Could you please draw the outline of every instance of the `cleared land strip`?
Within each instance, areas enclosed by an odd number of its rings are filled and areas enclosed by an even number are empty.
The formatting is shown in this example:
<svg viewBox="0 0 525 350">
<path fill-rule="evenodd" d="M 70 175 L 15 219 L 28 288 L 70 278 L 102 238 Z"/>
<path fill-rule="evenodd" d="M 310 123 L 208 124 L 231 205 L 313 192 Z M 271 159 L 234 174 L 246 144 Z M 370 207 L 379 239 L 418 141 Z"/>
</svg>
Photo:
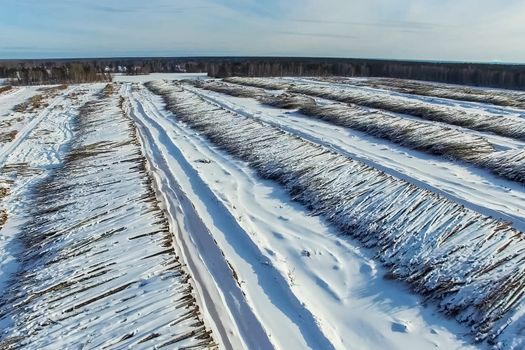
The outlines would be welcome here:
<svg viewBox="0 0 525 350">
<path fill-rule="evenodd" d="M 447 85 L 435 83 L 389 78 L 371 78 L 363 79 L 337 78 L 328 77 L 318 79 L 324 82 L 345 84 L 357 86 L 364 86 L 379 89 L 394 91 L 405 94 L 444 98 L 460 101 L 466 101 L 508 107 L 525 108 L 525 93 L 519 91 L 490 89 L 453 85 Z"/>
<path fill-rule="evenodd" d="M 283 187 L 274 182 L 262 180 L 248 164 L 233 160 L 230 155 L 209 143 L 206 138 L 196 132 L 165 109 L 163 99 L 140 86 L 135 85 L 130 100 L 137 118 L 155 119 L 162 127 L 152 141 L 160 147 L 169 144 L 177 160 L 169 169 L 168 177 L 177 178 L 177 182 L 203 219 L 233 270 L 244 294 L 257 318 L 271 338 L 274 347 L 280 349 L 301 349 L 309 347 L 303 339 L 307 336 L 317 340 L 311 347 L 325 349 L 332 345 L 337 349 L 406 349 L 408 342 L 411 347 L 424 349 L 431 343 L 446 349 L 469 348 L 466 337 L 457 336 L 466 332 L 467 328 L 435 315 L 433 308 L 423 308 L 419 298 L 397 283 L 383 278 L 386 271 L 374 261 L 372 252 L 359 248 L 360 243 L 341 235 L 335 235 L 336 229 L 301 206 L 293 203 Z M 302 308 L 311 312 L 318 327 L 330 343 L 320 344 L 317 331 L 303 328 L 306 322 Z M 202 95 L 226 103 L 232 100 L 249 104 L 254 102 L 194 89 Z M 231 229 L 237 225 L 226 224 L 221 231 L 215 230 L 216 217 L 231 217 L 243 230 Z M 392 324 L 407 324 L 407 332 L 400 334 L 392 330 Z M 170 153 L 159 153 L 153 145 L 151 149 L 153 157 L 170 159 Z M 278 281 L 272 278 L 263 283 L 259 282 L 276 270 L 283 278 Z M 292 308 L 283 304 L 293 296 L 300 302 Z M 250 241 L 258 250 L 240 248 L 240 243 Z M 172 198 L 169 188 L 162 187 L 162 195 Z M 288 287 L 291 294 L 276 296 Z M 256 338 L 253 329 L 248 334 L 250 341 Z M 208 258 L 210 248 L 201 249 Z M 255 105 L 258 110 L 274 110 Z M 269 298 L 280 302 L 267 304 Z M 255 343 L 260 349 L 262 344 L 258 339 Z M 156 135 L 156 127 L 148 131 Z M 189 229 L 183 237 L 195 231 Z M 389 308 L 383 308 L 385 301 L 389 304 Z M 220 206 L 227 210 L 218 213 Z M 206 193 L 215 195 L 210 199 Z M 197 275 L 190 272 L 196 281 Z M 214 330 L 214 339 L 219 334 Z M 231 105 L 233 111 L 240 110 Z"/>
<path fill-rule="evenodd" d="M 134 126 L 121 110 L 121 99 L 108 88 L 106 97 L 87 103 L 82 109 L 74 130 L 75 138 L 63 164 L 34 189 L 30 211 L 20 238 L 23 249 L 19 258 L 21 267 L 2 296 L 0 320 L 11 319 L 13 324 L 2 332 L 0 346 L 4 349 L 16 348 L 39 349 L 82 347 L 87 348 L 190 348 L 194 349 L 214 347 L 214 342 L 202 319 L 186 272 L 174 249 L 173 237 L 166 218 L 158 205 L 135 132 Z"/>
<path fill-rule="evenodd" d="M 36 105 L 31 101 L 35 100 L 35 96 L 23 103 L 23 112 L 28 112 L 26 109 L 36 110 L 37 112 L 34 117 L 30 120 L 19 130 L 15 134 L 12 140 L 0 149 L 0 164 L 3 164 L 9 156 L 26 138 L 44 119 L 57 113 L 56 106 L 69 97 L 78 87 L 71 87 L 69 88 L 65 88 L 64 92 L 60 93 L 56 91 L 52 93 L 46 98 L 41 95 L 37 95 L 38 104 Z M 48 103 L 48 99 L 51 99 Z"/>
<path fill-rule="evenodd" d="M 442 197 L 392 177 L 358 162 L 319 146 L 287 134 L 278 129 L 220 108 L 177 86 L 156 82 L 148 85 L 155 92 L 164 96 L 167 106 L 180 119 L 207 137 L 211 142 L 248 163 L 263 177 L 277 181 L 285 187 L 293 198 L 310 208 L 313 213 L 324 216 L 346 233 L 358 239 L 366 246 L 375 248 L 379 259 L 390 269 L 392 277 L 409 282 L 415 291 L 437 302 L 441 311 L 471 325 L 473 334 L 479 339 L 496 340 L 502 332 L 515 333 L 523 317 L 518 310 L 523 303 L 525 245 L 523 233 L 512 229 L 506 224 L 476 213 Z M 514 341 L 523 344 L 523 338 L 516 334 Z"/>
<path fill-rule="evenodd" d="M 268 349 L 274 348 L 268 335 L 250 306 L 242 289 L 238 275 L 227 258 L 227 254 L 218 246 L 216 233 L 218 229 L 234 237 L 236 244 L 245 248 L 240 250 L 245 254 L 254 249 L 245 245 L 244 233 L 235 220 L 220 203 L 213 193 L 204 184 L 175 142 L 179 137 L 173 133 L 172 123 L 153 108 L 149 108 L 143 96 L 137 98 L 138 89 L 127 84 L 122 89 L 127 101 L 124 105 L 131 118 L 135 120 L 151 172 L 155 177 L 160 198 L 173 223 L 181 252 L 195 281 L 195 285 L 203 305 L 203 312 L 214 321 L 214 336 L 225 349 L 249 348 Z M 255 271 L 255 264 L 249 276 L 261 278 Z M 253 287 L 259 286 L 259 282 L 254 282 Z"/>
<path fill-rule="evenodd" d="M 516 230 L 525 231 L 525 219 L 522 214 L 525 210 L 525 189 L 521 184 L 492 175 L 487 171 L 480 171 L 477 167 L 439 157 L 429 157 L 424 153 L 408 150 L 404 147 L 351 129 L 337 126 L 325 121 L 307 117 L 297 112 L 260 104 L 255 100 L 189 87 L 187 88 L 209 102 L 246 117 L 258 120 L 276 127 L 286 132 L 327 148 L 372 167 L 396 178 L 405 180 L 413 185 L 441 195 L 478 213 L 511 223 Z"/>
<path fill-rule="evenodd" d="M 32 187 L 52 172 L 63 160 L 68 143 L 73 136 L 70 130 L 71 120 L 78 114 L 79 108 L 83 105 L 102 89 L 103 85 L 96 84 L 87 86 L 78 87 L 72 91 L 66 92 L 58 97 L 54 92 L 39 100 L 41 105 L 30 113 L 12 112 L 5 113 L 13 108 L 17 104 L 21 104 L 30 100 L 32 95 L 36 94 L 38 90 L 26 88 L 24 93 L 4 105 L 0 104 L 0 120 L 4 116 L 8 116 L 8 120 L 15 120 L 11 126 L 11 130 L 24 131 L 16 134 L 14 138 L 1 145 L 0 153 L 9 147 L 9 153 L 5 155 L 0 163 L 0 191 L 5 195 L 0 200 L 0 209 L 3 213 L 4 228 L 0 230 L 0 290 L 4 290 L 4 286 L 10 275 L 16 271 L 17 262 L 15 257 L 19 249 L 15 238 L 27 214 L 27 207 Z M 44 106 L 51 103 L 55 106 L 52 110 L 45 110 Z M 32 125 L 28 128 L 34 119 L 39 119 L 38 123 Z M 4 127 L 9 128 L 4 123 L 0 122 L 0 129 Z M 0 328 L 4 328 L 0 323 Z"/>
<path fill-rule="evenodd" d="M 502 151 L 496 152 L 493 146 L 484 138 L 440 125 L 404 118 L 378 110 L 370 110 L 353 105 L 337 104 L 318 105 L 315 100 L 292 94 L 274 94 L 266 93 L 262 88 L 245 87 L 212 81 L 213 82 L 192 82 L 197 87 L 238 97 L 249 97 L 257 99 L 260 103 L 280 108 L 297 109 L 301 114 L 329 122 L 333 124 L 363 132 L 372 136 L 381 138 L 408 148 L 473 164 L 486 169 L 497 175 L 513 181 L 525 183 L 525 152 L 520 150 Z"/>
<path fill-rule="evenodd" d="M 432 121 L 442 122 L 484 132 L 490 132 L 502 136 L 525 140 L 525 119 L 517 117 L 480 113 L 464 109 L 453 108 L 449 106 L 430 104 L 426 102 L 378 92 L 336 87 L 305 83 L 292 83 L 265 78 L 227 78 L 226 81 L 233 83 L 259 87 L 267 89 L 287 90 L 291 92 L 299 93 L 362 106 L 384 110 L 396 113 L 405 114 Z"/>
</svg>

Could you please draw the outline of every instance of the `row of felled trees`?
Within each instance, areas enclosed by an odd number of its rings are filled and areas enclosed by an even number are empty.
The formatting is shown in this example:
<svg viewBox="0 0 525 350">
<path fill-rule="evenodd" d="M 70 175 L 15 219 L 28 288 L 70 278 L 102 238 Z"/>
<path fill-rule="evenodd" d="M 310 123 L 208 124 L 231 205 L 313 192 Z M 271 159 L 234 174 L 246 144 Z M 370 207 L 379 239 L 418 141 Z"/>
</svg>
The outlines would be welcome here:
<svg viewBox="0 0 525 350">
<path fill-rule="evenodd" d="M 99 70 L 95 67 L 90 65 L 78 63 L 72 63 L 59 66 L 47 67 L 43 65 L 39 66 L 23 67 L 18 67 L 8 68 L 5 74 L 10 85 L 31 85 L 54 84 L 65 84 L 84 83 L 104 81 L 111 81 L 111 75 Z"/>
</svg>

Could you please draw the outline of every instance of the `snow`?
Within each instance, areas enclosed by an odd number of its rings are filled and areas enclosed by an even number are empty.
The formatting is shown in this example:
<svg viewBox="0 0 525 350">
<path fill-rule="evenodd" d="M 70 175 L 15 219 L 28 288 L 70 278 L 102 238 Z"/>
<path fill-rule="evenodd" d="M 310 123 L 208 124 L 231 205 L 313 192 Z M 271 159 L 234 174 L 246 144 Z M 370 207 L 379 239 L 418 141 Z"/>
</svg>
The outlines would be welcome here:
<svg viewBox="0 0 525 350">
<path fill-rule="evenodd" d="M 0 117 L 4 120 L 12 114 L 12 110 L 14 106 L 25 101 L 38 93 L 38 87 L 33 86 L 31 87 L 16 87 L 0 95 Z"/>
<path fill-rule="evenodd" d="M 477 108 L 483 107 L 504 112 L 511 107 L 523 108 L 525 105 L 525 95 L 522 91 L 518 91 L 499 89 L 447 84 L 419 81 L 388 78 L 368 78 L 364 79 L 346 78 L 317 78 L 313 79 L 305 79 L 308 81 L 316 81 L 327 82 L 332 84 L 339 83 L 368 87 L 390 93 L 400 93 L 406 95 L 415 97 L 420 96 L 425 96 L 444 101 L 463 105 L 467 106 L 471 105 Z M 498 105 L 504 107 L 499 109 Z"/>
<path fill-rule="evenodd" d="M 497 135 L 525 140 L 525 120 L 517 113 L 508 113 L 502 114 L 484 110 L 464 107 L 450 104 L 448 100 L 433 98 L 432 99 L 384 92 L 374 89 L 349 86 L 345 84 L 336 85 L 305 81 L 301 79 L 286 79 L 279 81 L 263 78 L 252 80 L 245 78 L 230 78 L 231 82 L 268 88 L 288 89 L 292 92 L 321 97 L 338 101 L 360 105 L 372 108 L 381 109 L 401 114 L 409 114 L 426 120 L 442 122 L 484 132 L 491 132 Z"/>
<path fill-rule="evenodd" d="M 276 126 L 290 133 L 323 145 L 384 172 L 407 181 L 415 185 L 440 194 L 473 210 L 511 223 L 518 230 L 525 231 L 525 190 L 521 184 L 502 179 L 476 167 L 411 150 L 361 132 L 338 126 L 283 109 L 265 106 L 252 99 L 241 98 L 195 89 L 196 93 L 210 101 L 237 113 L 259 119 Z"/>
<path fill-rule="evenodd" d="M 151 81 L 162 80 L 166 79 L 169 80 L 197 79 L 207 79 L 207 73 L 150 73 L 152 74 L 140 75 L 112 74 L 113 81 L 118 82 L 143 83 Z"/>
<path fill-rule="evenodd" d="M 403 118 L 387 112 L 338 103 L 326 104 L 304 96 L 286 94 L 276 95 L 268 94 L 264 90 L 251 87 L 244 88 L 234 85 L 207 81 L 192 84 L 197 87 L 234 96 L 256 98 L 261 104 L 292 109 L 297 109 L 299 113 L 337 125 L 364 132 L 370 135 L 393 142 L 411 149 L 422 151 L 432 155 L 440 155 L 450 159 L 455 159 L 474 164 L 480 167 L 489 169 L 490 171 L 507 179 L 525 183 L 525 152 L 518 150 L 497 151 L 495 146 L 489 143 L 487 139 L 471 133 L 409 118 Z"/>
<path fill-rule="evenodd" d="M 132 123 L 122 112 L 118 94 L 100 99 L 94 98 L 82 107 L 81 115 L 74 120 L 74 137 L 61 164 L 36 186 L 25 207 L 28 212 L 27 221 L 16 238 L 24 244 L 24 252 L 18 256 L 20 263 L 18 278 L 11 282 L 4 296 L 5 306 L 0 316 L 12 319 L 11 325 L 3 328 L 2 347 L 10 344 L 29 349 L 84 348 L 122 348 L 149 349 L 155 346 L 200 349 L 213 347 L 213 340 L 201 318 L 187 273 L 173 249 L 173 238 L 163 213 L 156 203 Z"/>
<path fill-rule="evenodd" d="M 19 245 L 12 240 L 20 230 L 19 226 L 25 221 L 26 203 L 22 199 L 28 195 L 31 187 L 48 174 L 54 166 L 60 163 L 64 154 L 63 148 L 72 136 L 68 125 L 82 103 L 91 98 L 94 92 L 101 89 L 100 85 L 79 87 L 72 87 L 54 97 L 50 97 L 49 106 L 33 113 L 22 113 L 11 111 L 14 106 L 39 93 L 39 87 L 26 87 L 18 88 L 14 93 L 0 97 L 0 121 L 16 120 L 5 129 L 18 131 L 17 136 L 13 141 L 0 145 L 0 186 L 8 188 L 10 194 L 0 202 L 0 206 L 7 210 L 8 216 L 7 226 L 0 230 L 0 289 L 2 289 L 12 273 L 16 271 L 17 264 L 15 256 L 20 249 Z M 71 93 L 79 90 L 83 90 L 78 100 L 74 100 L 68 97 Z"/>
<path fill-rule="evenodd" d="M 512 230 L 505 224 L 486 217 L 435 194 L 421 189 L 327 149 L 282 132 L 277 128 L 237 114 L 204 100 L 176 85 L 154 83 L 149 85 L 156 92 L 162 94 L 177 117 L 204 135 L 216 145 L 248 163 L 263 177 L 276 180 L 288 189 L 290 195 L 316 213 L 327 218 L 344 232 L 358 239 L 366 246 L 375 248 L 381 261 L 391 270 L 394 277 L 409 282 L 414 290 L 437 302 L 441 311 L 471 325 L 473 334 L 479 339 L 494 339 L 501 332 L 513 329 L 509 334 L 516 332 L 514 326 L 519 325 L 521 296 L 519 292 L 523 266 L 519 263 L 523 242 L 522 233 Z"/>
<path fill-rule="evenodd" d="M 223 84 L 199 74 L 155 74 L 135 76 L 115 75 L 114 87 L 100 94 L 103 84 L 73 85 L 64 90 L 44 90 L 40 87 L 16 87 L 0 95 L 0 123 L 6 132 L 17 131 L 13 139 L 0 142 L 0 186 L 10 189 L 0 201 L 0 210 L 7 209 L 8 221 L 0 230 L 0 348 L 178 348 L 182 347 L 234 349 L 521 349 L 525 343 L 523 299 L 524 271 L 525 191 L 523 184 L 489 173 L 489 168 L 517 177 L 521 176 L 525 141 L 516 137 L 524 112 L 516 105 L 508 106 L 512 93 L 488 91 L 498 105 L 478 100 L 484 94 L 464 90 L 433 83 L 435 95 L 414 95 L 385 85 L 380 88 L 366 84 L 367 80 L 333 80 L 306 78 L 262 79 L 229 79 L 239 84 Z M 367 104 L 386 101 L 393 106 L 412 106 L 441 115 L 440 120 L 425 120 L 420 116 L 346 105 L 336 101 L 344 94 Z M 389 124 L 419 128 L 410 141 L 345 123 L 357 110 L 356 121 L 372 112 L 379 130 Z M 415 150 L 421 143 L 468 148 L 488 164 Z M 13 107 L 41 93 L 45 102 L 32 111 L 14 112 Z M 479 120 L 509 120 L 498 136 L 479 126 Z M 296 108 L 315 102 L 329 118 L 302 115 Z M 283 100 L 286 109 L 267 106 L 289 90 L 299 91 Z M 209 80 L 206 84 L 177 83 L 185 79 Z"/>
<path fill-rule="evenodd" d="M 357 243 L 338 236 L 336 230 L 318 217 L 312 216 L 303 208 L 290 200 L 286 192 L 273 182 L 261 180 L 247 165 L 236 161 L 210 144 L 162 108 L 162 101 L 141 87 L 131 95 L 134 112 L 148 130 L 153 133 L 166 132 L 168 137 L 156 137 L 170 144 L 149 153 L 156 158 L 173 159 L 168 169 L 179 180 L 183 190 L 192 201 L 230 263 L 234 267 L 244 293 L 277 348 L 284 349 L 309 347 L 342 349 L 352 347 L 371 349 L 394 349 L 442 347 L 448 349 L 470 348 L 455 335 L 468 332 L 464 329 L 435 315 L 433 310 L 422 309 L 420 300 L 396 283 L 384 279 L 385 270 L 374 262 L 372 254 L 359 248 Z M 301 343 L 304 336 L 297 327 L 302 327 L 309 334 L 322 333 L 330 342 L 320 345 L 321 338 L 314 340 L 318 343 Z M 234 229 L 237 224 L 222 227 L 215 222 L 219 216 L 237 218 L 240 228 Z M 290 317 L 301 314 L 302 305 L 315 317 L 315 324 L 308 326 L 304 318 Z M 298 299 L 295 303 L 287 306 L 290 310 L 287 317 L 282 315 L 285 299 Z M 277 282 L 270 283 L 262 276 L 273 273 L 278 272 Z M 182 162 L 186 164 L 185 170 L 177 165 Z M 268 298 L 281 301 L 273 304 Z M 179 154 L 174 160 L 172 154 Z"/>
</svg>

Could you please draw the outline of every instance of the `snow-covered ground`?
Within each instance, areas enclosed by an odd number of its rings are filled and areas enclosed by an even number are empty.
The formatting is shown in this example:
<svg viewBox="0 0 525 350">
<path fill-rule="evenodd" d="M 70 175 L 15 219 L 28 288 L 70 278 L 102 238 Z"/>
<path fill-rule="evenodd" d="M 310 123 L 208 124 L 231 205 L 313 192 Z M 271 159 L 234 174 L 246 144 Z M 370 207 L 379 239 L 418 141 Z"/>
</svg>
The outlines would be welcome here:
<svg viewBox="0 0 525 350">
<path fill-rule="evenodd" d="M 137 75 L 113 74 L 113 81 L 118 82 L 141 83 L 152 81 L 167 79 L 168 80 L 198 79 L 207 79 L 207 74 L 203 73 L 150 73 L 152 74 Z"/>
<path fill-rule="evenodd" d="M 24 220 L 27 208 L 26 201 L 31 187 L 52 171 L 53 167 L 59 164 L 63 158 L 66 144 L 72 137 L 70 126 L 71 119 L 77 114 L 80 107 L 92 98 L 94 93 L 100 91 L 103 86 L 99 84 L 75 86 L 62 91 L 55 92 L 46 98 L 47 107 L 43 106 L 31 112 L 16 112 L 12 109 L 17 105 L 40 93 L 39 87 L 25 87 L 17 88 L 13 93 L 0 97 L 0 123 L 4 123 L 2 130 L 16 131 L 16 135 L 12 141 L 0 143 L 0 187 L 6 188 L 8 195 L 0 199 L 0 208 L 7 211 L 8 219 L 6 225 L 0 232 L 0 289 L 3 289 L 5 282 L 16 269 L 16 260 L 14 256 L 19 249 L 18 244 L 13 239 Z"/>
<path fill-rule="evenodd" d="M 517 107 L 480 102 L 481 91 L 469 100 L 468 90 L 457 88 L 448 100 L 445 85 L 414 95 L 398 88 L 401 83 L 377 86 L 373 81 L 294 78 L 239 80 L 275 90 L 254 89 L 243 98 L 171 81 L 208 78 L 201 74 L 153 74 L 136 76 L 115 75 L 113 85 L 83 84 L 55 90 L 38 87 L 15 87 L 0 95 L 0 141 L 0 202 L 0 214 L 7 213 L 7 221 L 0 228 L 0 314 L 1 348 L 178 348 L 186 346 L 245 349 L 519 349 L 525 344 L 523 300 L 524 273 L 525 187 L 473 164 L 415 150 L 380 133 L 375 136 L 292 109 L 276 108 L 261 104 L 254 94 L 310 93 L 318 105 L 342 104 L 336 93 L 359 98 L 366 112 L 370 103 L 384 98 L 395 108 L 400 102 L 440 114 L 439 122 L 421 116 L 382 110 L 414 125 L 432 124 L 428 130 L 451 129 L 451 135 L 467 135 L 473 146 L 478 140 L 488 154 L 508 151 L 519 156 L 525 145 L 519 130 L 524 112 Z M 494 101 L 507 104 L 516 94 L 497 91 Z M 501 130 L 484 124 L 484 119 L 509 121 Z M 455 111 L 469 118 L 470 124 L 446 117 Z M 520 173 L 519 161 L 508 166 Z"/>
<path fill-rule="evenodd" d="M 502 179 L 478 168 L 405 148 L 379 138 L 369 136 L 364 133 L 307 117 L 293 111 L 265 106 L 252 99 L 235 97 L 199 89 L 191 89 L 208 100 L 235 112 L 258 119 L 279 127 L 288 132 L 338 151 L 354 159 L 358 159 L 373 167 L 392 175 L 406 180 L 418 186 L 446 196 L 457 202 L 482 213 L 510 222 L 519 230 L 525 231 L 525 189 L 523 185 Z"/>
<path fill-rule="evenodd" d="M 13 253 L 17 263 L 16 273 L 3 288 L 0 311 L 2 330 L 0 334 L 0 348 L 53 349 L 92 348 L 123 348 L 146 349 L 167 347 L 200 349 L 216 347 L 208 326 L 201 318 L 198 304 L 193 294 L 189 276 L 176 253 L 168 222 L 157 202 L 136 135 L 134 125 L 123 111 L 120 95 L 108 93 L 103 97 L 100 93 L 102 86 L 93 84 L 85 91 L 82 108 L 73 116 L 72 94 L 78 97 L 83 87 L 73 87 L 48 106 L 59 112 L 56 103 L 68 103 L 69 110 L 62 115 L 39 114 L 34 120 L 41 120 L 31 128 L 39 136 L 20 138 L 18 147 L 8 157 L 7 166 L 14 159 L 27 162 L 33 171 L 39 170 L 40 178 L 24 183 L 24 192 L 19 185 L 9 196 L 20 201 L 16 207 L 8 205 L 10 218 L 22 220 L 20 227 L 15 228 L 11 243 L 19 246 Z M 35 140 L 47 141 L 53 148 L 45 149 Z M 44 166 L 55 168 L 46 173 Z M 19 153 L 27 158 L 17 158 Z"/>
<path fill-rule="evenodd" d="M 310 216 L 305 209 L 291 202 L 287 194 L 274 183 L 262 180 L 246 165 L 233 159 L 212 146 L 203 138 L 171 116 L 162 106 L 162 101 L 143 87 L 138 87 L 131 97 L 135 115 L 156 138 L 162 140 L 161 149 L 151 155 L 168 161 L 169 169 L 192 202 L 234 269 L 249 303 L 271 338 L 271 343 L 279 349 L 312 348 L 329 348 L 344 349 L 353 347 L 371 349 L 423 349 L 437 347 L 448 349 L 469 348 L 460 336 L 468 331 L 435 315 L 435 310 L 422 308 L 420 300 L 399 284 L 383 278 L 385 271 L 375 263 L 371 253 L 361 249 L 355 242 L 338 236 L 336 231 L 318 217 Z M 228 218 L 225 222 L 217 222 L 217 217 Z M 248 339 L 253 340 L 253 335 L 247 334 Z M 243 319 L 234 320 L 242 325 Z"/>
</svg>

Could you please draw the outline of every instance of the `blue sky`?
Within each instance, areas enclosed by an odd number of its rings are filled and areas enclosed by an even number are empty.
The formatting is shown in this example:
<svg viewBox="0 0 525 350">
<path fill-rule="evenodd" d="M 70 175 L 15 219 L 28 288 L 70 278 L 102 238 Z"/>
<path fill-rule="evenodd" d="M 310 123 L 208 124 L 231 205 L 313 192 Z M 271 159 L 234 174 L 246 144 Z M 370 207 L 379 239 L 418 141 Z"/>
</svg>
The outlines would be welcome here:
<svg viewBox="0 0 525 350">
<path fill-rule="evenodd" d="M 285 1 L 221 0 L 0 0 L 0 58 L 87 57 L 129 56 L 254 55 L 352 57 L 468 61 L 525 62 L 525 46 L 522 41 L 525 30 L 525 1 L 521 0 L 289 0 Z"/>
</svg>

